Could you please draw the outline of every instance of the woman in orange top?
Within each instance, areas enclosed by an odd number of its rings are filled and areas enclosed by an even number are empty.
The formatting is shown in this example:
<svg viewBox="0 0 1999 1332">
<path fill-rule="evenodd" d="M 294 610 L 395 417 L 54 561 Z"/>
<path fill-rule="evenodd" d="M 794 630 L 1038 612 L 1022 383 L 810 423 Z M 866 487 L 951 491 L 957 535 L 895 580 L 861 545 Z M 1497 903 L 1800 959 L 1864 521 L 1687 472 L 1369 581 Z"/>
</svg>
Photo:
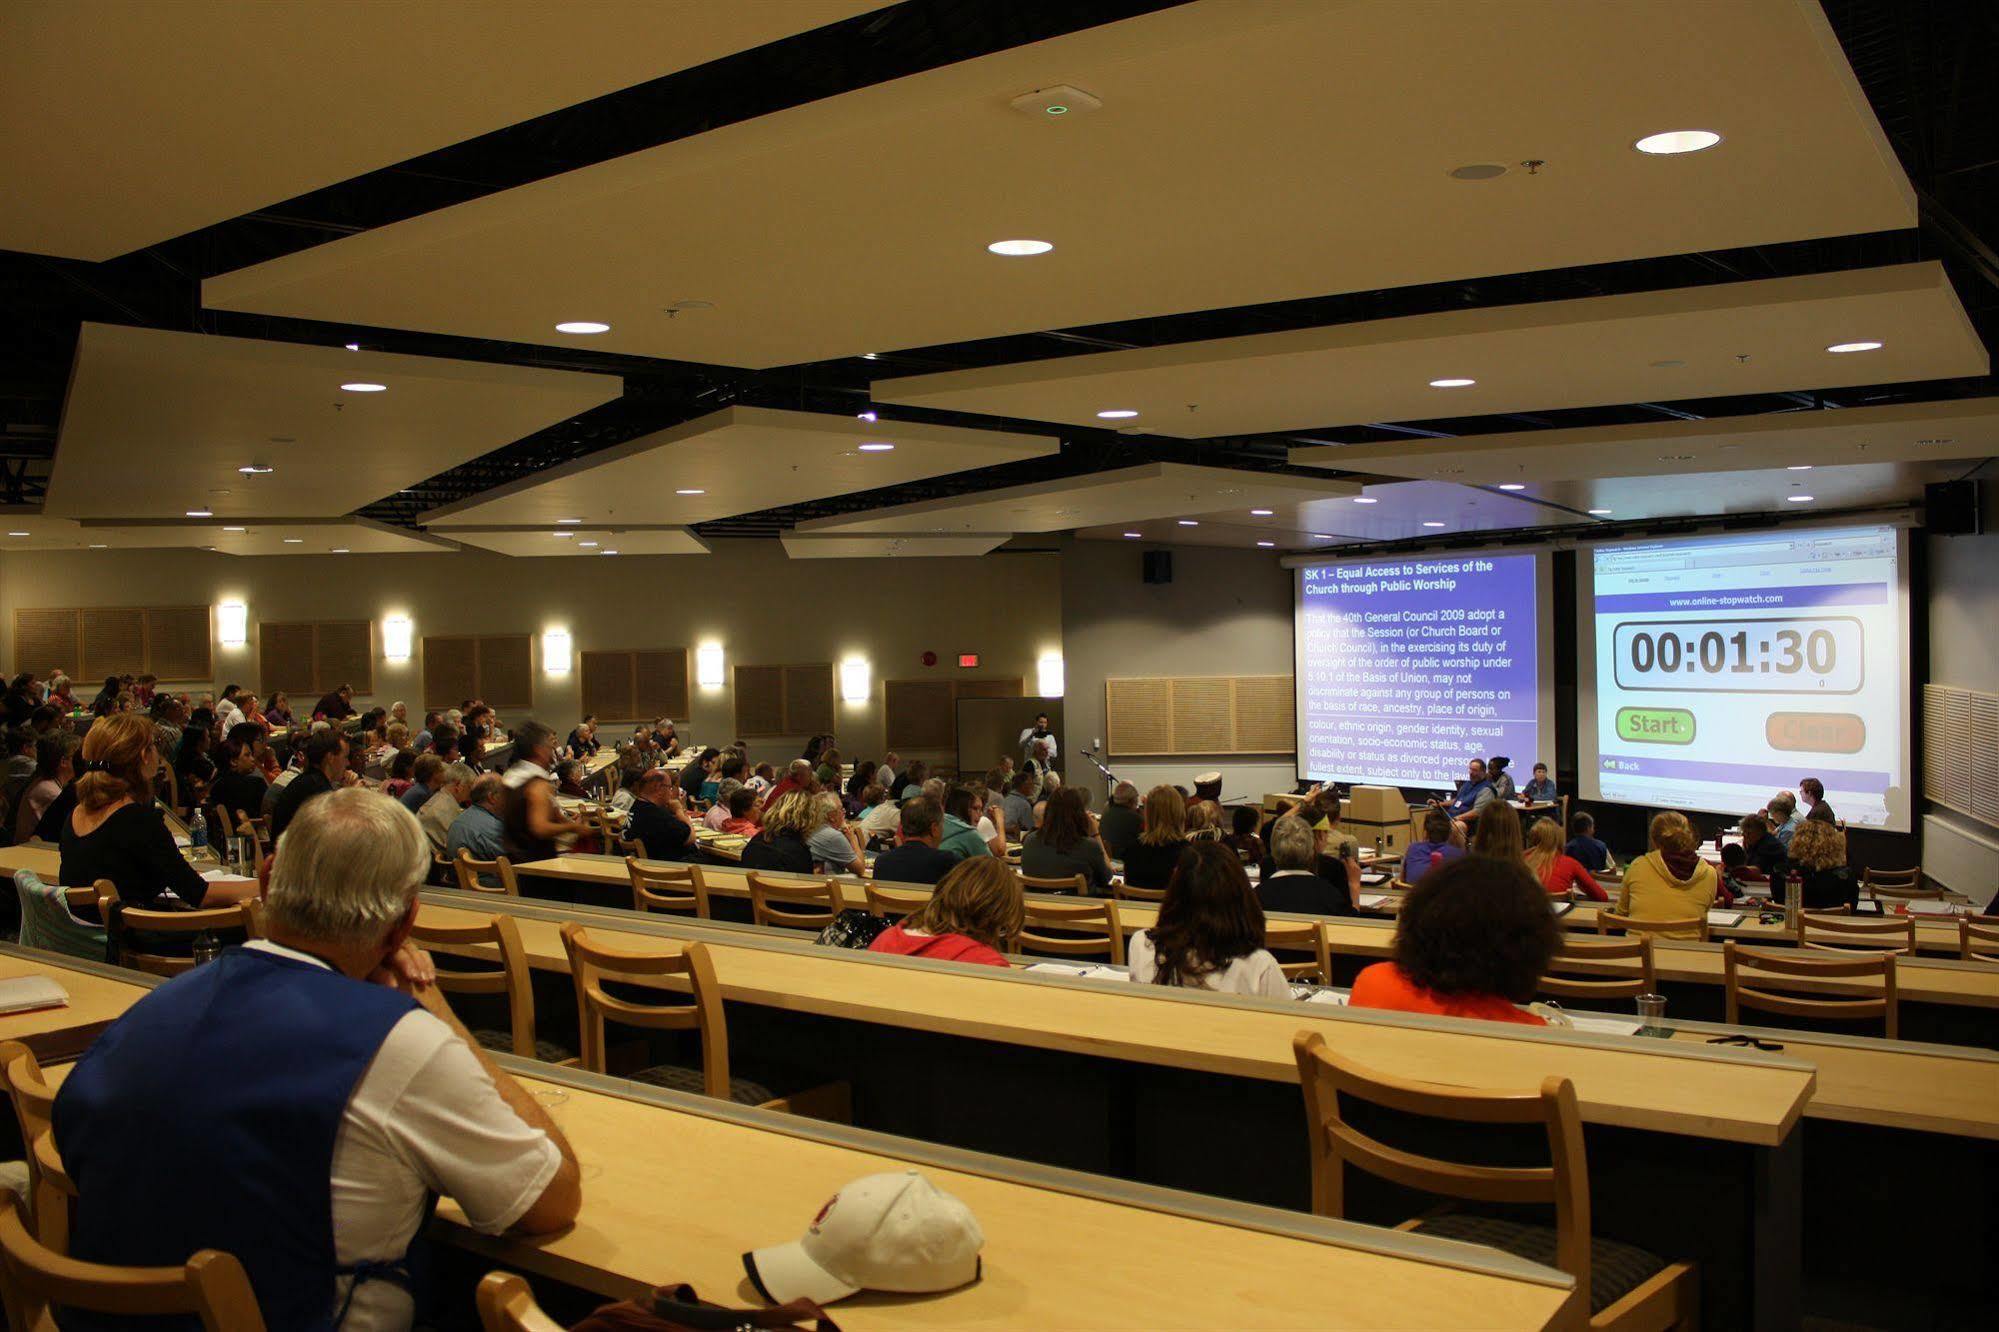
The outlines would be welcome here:
<svg viewBox="0 0 1999 1332">
<path fill-rule="evenodd" d="M 1608 895 L 1583 865 L 1564 851 L 1561 828 L 1553 819 L 1543 818 L 1536 821 L 1529 832 L 1523 861 L 1550 895 L 1566 896 L 1573 891 L 1597 902 L 1608 902 Z"/>
<path fill-rule="evenodd" d="M 1516 1006 L 1531 1000 L 1560 937 L 1544 891 L 1520 862 L 1473 855 L 1435 868 L 1408 894 L 1398 918 L 1393 961 L 1374 964 L 1360 972 L 1350 993 L 1349 1005 L 1545 1026 L 1543 1018 Z"/>
</svg>

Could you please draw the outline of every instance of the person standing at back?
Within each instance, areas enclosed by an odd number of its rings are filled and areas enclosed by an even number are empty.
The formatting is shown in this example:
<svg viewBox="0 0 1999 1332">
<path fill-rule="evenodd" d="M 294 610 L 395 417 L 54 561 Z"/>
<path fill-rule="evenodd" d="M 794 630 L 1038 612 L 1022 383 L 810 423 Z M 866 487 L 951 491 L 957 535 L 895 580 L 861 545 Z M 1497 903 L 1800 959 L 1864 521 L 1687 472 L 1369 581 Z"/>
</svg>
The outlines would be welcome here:
<svg viewBox="0 0 1999 1332">
<path fill-rule="evenodd" d="M 556 734 L 546 725 L 531 719 L 523 722 L 514 735 L 513 761 L 501 778 L 508 793 L 503 819 L 508 854 L 516 863 L 547 858 L 556 854 L 556 839 L 568 833 L 579 837 L 591 831 L 583 820 L 564 817 L 556 800 L 556 780 L 552 770 L 556 747 Z"/>
<path fill-rule="evenodd" d="M 1182 852 L 1159 905 L 1156 925 L 1130 936 L 1129 971 L 1133 983 L 1184 987 L 1269 998 L 1290 999 L 1290 987 L 1277 960 L 1265 947 L 1265 916 L 1238 857 L 1227 847 L 1212 840 L 1189 843 Z"/>
</svg>

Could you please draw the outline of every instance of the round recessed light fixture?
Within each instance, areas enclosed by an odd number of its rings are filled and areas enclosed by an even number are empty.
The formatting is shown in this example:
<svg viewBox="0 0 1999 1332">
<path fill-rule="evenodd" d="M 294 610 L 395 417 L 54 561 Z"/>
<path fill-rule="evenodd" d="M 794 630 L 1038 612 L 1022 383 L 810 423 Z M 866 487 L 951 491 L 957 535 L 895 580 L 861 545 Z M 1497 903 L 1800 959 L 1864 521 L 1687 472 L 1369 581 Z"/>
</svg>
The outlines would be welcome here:
<svg viewBox="0 0 1999 1332">
<path fill-rule="evenodd" d="M 386 386 L 378 383 L 363 381 L 346 382 L 340 386 L 343 391 L 357 393 L 373 393 L 386 391 Z"/>
<path fill-rule="evenodd" d="M 282 538 L 283 544 L 303 544 L 303 538 Z"/>
<path fill-rule="evenodd" d="M 185 516 L 191 518 L 207 518 L 213 516 L 213 511 L 206 509 L 192 509 L 185 512 Z"/>
<path fill-rule="evenodd" d="M 344 344 L 346 350 L 353 352 L 357 352 L 361 349 L 359 344 L 354 342 Z"/>
<path fill-rule="evenodd" d="M 1353 502 L 1357 504 L 1374 504 L 1379 502 L 1377 497 L 1363 496 L 1353 496 Z"/>
<path fill-rule="evenodd" d="M 1098 419 L 1112 420 L 1133 418 L 1139 415 L 1138 411 L 1130 409 L 1109 409 L 1096 412 Z"/>
<path fill-rule="evenodd" d="M 563 517 L 556 520 L 559 525 L 580 525 L 584 520 L 579 517 Z"/>
<path fill-rule="evenodd" d="M 696 496 L 705 495 L 705 489 L 697 488 L 680 488 L 675 491 L 676 495 L 683 496 Z"/>
<path fill-rule="evenodd" d="M 1428 382 L 1430 387 L 1441 389 L 1453 389 L 1474 386 L 1477 380 L 1466 377 L 1446 377 L 1432 380 Z"/>
<path fill-rule="evenodd" d="M 1425 521 L 1421 524 L 1426 528 L 1442 528 L 1446 526 L 1445 522 L 1437 521 Z"/>
<path fill-rule="evenodd" d="M 1505 165 L 1494 163 L 1469 163 L 1450 169 L 1447 173 L 1451 178 L 1462 181 L 1484 181 L 1503 175 L 1508 169 Z"/>
<path fill-rule="evenodd" d="M 1262 517 L 1266 517 L 1273 516 L 1274 511 L 1266 508 L 1257 508 L 1250 510 L 1251 516 Z"/>
<path fill-rule="evenodd" d="M 1197 527 L 1199 524 L 1197 520 L 1182 519 L 1178 521 L 1178 525 L 1185 527 Z"/>
<path fill-rule="evenodd" d="M 568 321 L 559 323 L 555 327 L 557 332 L 573 335 L 594 335 L 608 332 L 612 326 L 606 323 L 595 321 Z"/>
<path fill-rule="evenodd" d="M 1608 508 L 1593 508 L 1588 510 L 1589 515 L 1602 517 L 1611 515 L 1614 511 Z"/>
<path fill-rule="evenodd" d="M 878 413 L 872 410 L 857 413 L 857 419 L 869 423 L 875 423 L 878 419 Z"/>
<path fill-rule="evenodd" d="M 1827 352 L 1835 354 L 1846 354 L 1872 351 L 1881 349 L 1884 345 L 1881 341 L 1865 340 L 1832 344 L 1826 348 Z"/>
<path fill-rule="evenodd" d="M 1498 487 L 1499 490 L 1512 492 L 1524 490 L 1526 487 L 1524 483 L 1501 483 Z"/>
<path fill-rule="evenodd" d="M 1264 548 L 1274 548 L 1275 542 L 1267 540 L 1258 540 L 1256 546 Z"/>
<path fill-rule="evenodd" d="M 1132 532 L 1128 531 L 1123 533 L 1123 536 L 1128 539 L 1140 539 L 1143 533 L 1137 532 Z"/>
<path fill-rule="evenodd" d="M 881 452 L 892 451 L 896 446 L 892 442 L 878 441 L 871 441 L 858 444 L 858 450 L 862 452 Z"/>
<path fill-rule="evenodd" d="M 1044 114 L 1051 116 L 1060 116 L 1068 113 L 1069 109 L 1067 105 L 1059 103 L 1052 103 L 1044 107 Z"/>
<path fill-rule="evenodd" d="M 987 246 L 988 251 L 996 255 L 1011 257 L 1022 257 L 1040 255 L 1050 252 L 1054 247 L 1051 242 L 1033 239 L 1007 239 L 994 242 Z"/>
<path fill-rule="evenodd" d="M 1791 465 L 1787 466 L 1786 470 L 1795 471 L 1801 471 L 1812 470 L 1814 465 L 1808 464 L 1800 464 L 1798 465 Z"/>
<path fill-rule="evenodd" d="M 1637 139 L 1633 145 L 1636 150 L 1649 155 L 1677 155 L 1705 150 L 1721 142 L 1722 136 L 1714 131 L 1694 129 L 1660 132 Z"/>
</svg>

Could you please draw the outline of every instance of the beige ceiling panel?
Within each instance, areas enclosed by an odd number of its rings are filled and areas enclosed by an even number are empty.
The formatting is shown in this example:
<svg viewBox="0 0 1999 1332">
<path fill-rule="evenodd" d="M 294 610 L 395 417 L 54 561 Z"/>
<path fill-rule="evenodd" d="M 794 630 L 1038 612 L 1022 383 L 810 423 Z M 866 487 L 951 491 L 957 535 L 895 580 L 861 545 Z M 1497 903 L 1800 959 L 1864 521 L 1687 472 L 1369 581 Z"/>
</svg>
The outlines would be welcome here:
<svg viewBox="0 0 1999 1332">
<path fill-rule="evenodd" d="M 451 540 L 514 557 L 601 557 L 617 555 L 707 555 L 713 550 L 708 543 L 683 527 L 617 528 L 566 526 L 562 527 L 454 528 L 448 532 Z"/>
<path fill-rule="evenodd" d="M 1108 524 L 1082 529 L 1079 537 L 1142 544 L 1256 547 L 1267 541 L 1276 550 L 1318 549 L 1341 544 L 1398 540 L 1468 531 L 1497 531 L 1591 522 L 1581 514 L 1507 494 L 1446 482 L 1407 481 L 1366 486 L 1338 496 L 1284 499 L 1130 523 Z"/>
<path fill-rule="evenodd" d="M 780 539 L 789 559 L 887 558 L 916 556 L 931 557 L 983 556 L 1007 541 L 1011 535 L 1005 533 L 942 537 L 912 536 L 846 536 L 834 534 L 811 535 L 793 532 L 783 534 Z"/>
<path fill-rule="evenodd" d="M 241 523 L 144 520 L 75 520 L 15 511 L 0 517 L 0 555 L 12 550 L 205 549 L 238 556 L 269 556 L 344 553 L 450 553 L 458 548 L 455 543 L 361 519 L 291 518 Z"/>
<path fill-rule="evenodd" d="M 1225 503 L 1246 513 L 1251 508 L 1354 495 L 1361 487 L 1345 481 L 1169 463 L 1150 464 L 810 521 L 800 525 L 799 532 L 882 533 L 900 534 L 1043 533 L 1207 512 Z"/>
<path fill-rule="evenodd" d="M 611 376 L 96 324 L 83 325 L 44 511 L 65 517 L 178 518 L 197 508 L 225 517 L 342 515 L 621 395 L 622 381 Z M 384 392 L 344 392 L 348 383 L 381 383 Z M 243 475 L 243 466 L 270 466 L 269 474 Z"/>
<path fill-rule="evenodd" d="M 1614 477 L 1682 476 L 1690 471 L 1713 473 L 1838 464 L 1917 463 L 1999 455 L 1999 397 L 1620 426 L 1522 432 L 1449 439 L 1292 449 L 1292 463 L 1368 474 L 1447 479 L 1474 485 L 1521 485 L 1525 495 L 1548 495 L 1548 483 Z"/>
<path fill-rule="evenodd" d="M 1779 468 L 1750 471 L 1686 471 L 1668 475 L 1608 477 L 1604 479 L 1554 482 L 1542 488 L 1550 500 L 1581 510 L 1597 510 L 1610 521 L 1764 513 L 1804 516 L 1836 510 L 1920 502 L 1925 484 L 1956 478 L 1966 470 L 1962 462 L 1884 462 L 1880 463 L 1815 466 L 1807 472 Z"/>
<path fill-rule="evenodd" d="M 1437 314 L 1057 359 L 875 382 L 874 397 L 881 402 L 1087 426 L 1130 425 L 1161 435 L 1195 438 L 1367 423 L 1588 407 L 1647 400 L 1671 401 L 1982 375 L 1990 368 L 1986 352 L 1939 263 L 1923 264 Z M 1877 351 L 1830 353 L 1827 347 L 1866 340 L 1883 344 Z M 1433 387 L 1439 379 L 1470 379 L 1469 386 Z M 1136 412 L 1107 423 L 1103 411 Z"/>
<path fill-rule="evenodd" d="M 429 513 L 424 522 L 437 527 L 559 525 L 562 518 L 578 518 L 585 524 L 624 526 L 686 525 L 1056 453 L 1060 442 L 1050 437 L 906 423 L 873 423 L 827 414 L 735 407 L 605 450 Z"/>
<path fill-rule="evenodd" d="M 359 234 L 206 281 L 210 306 L 535 343 L 557 343 L 556 322 L 594 319 L 614 326 L 590 345 L 619 352 L 757 367 L 1251 303 L 1915 226 L 1914 197 L 1815 0 L 1646 5 L 1642 24 L 1627 6 L 1580 0 L 1438 6 L 1201 0 L 810 103 Z M 1053 117 L 1012 110 L 1011 98 L 1062 83 L 1101 99 L 1102 109 Z M 1721 132 L 1719 147 L 1673 158 L 1637 153 L 1638 137 L 1688 127 Z M 996 258 L 987 244 L 1021 238 L 1051 241 L 1051 254 Z M 1471 163 L 1503 164 L 1505 175 L 1469 183 L 1447 173 Z M 686 299 L 713 304 L 669 318 L 665 308 Z"/>
<path fill-rule="evenodd" d="M 99 261 L 571 105 L 876 8 L 881 0 L 480 0 L 476 6 L 408 0 L 313 4 L 202 0 L 8 0 L 0 9 L 0 177 L 6 180 L 7 206 L 0 209 L 0 248 Z"/>
</svg>

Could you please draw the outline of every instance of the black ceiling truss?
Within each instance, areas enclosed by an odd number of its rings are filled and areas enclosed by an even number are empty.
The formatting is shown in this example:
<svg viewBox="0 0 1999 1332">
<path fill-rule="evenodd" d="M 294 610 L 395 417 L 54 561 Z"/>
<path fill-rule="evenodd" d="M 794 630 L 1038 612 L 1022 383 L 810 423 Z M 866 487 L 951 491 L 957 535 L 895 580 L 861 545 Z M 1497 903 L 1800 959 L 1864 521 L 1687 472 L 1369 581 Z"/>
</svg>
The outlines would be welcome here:
<svg viewBox="0 0 1999 1332">
<path fill-rule="evenodd" d="M 870 408 L 869 382 L 903 375 L 1440 312 L 1826 272 L 1930 259 L 1943 261 L 1986 347 L 1999 347 L 1999 87 L 1999 6 L 1972 0 L 1822 0 L 1850 61 L 1919 194 L 1917 229 L 1497 276 L 1052 330 L 762 371 L 200 309 L 200 279 L 340 237 L 822 97 L 1168 6 L 1165 0 L 1068 0 L 1039 4 L 983 0 L 912 0 L 540 117 L 98 265 L 0 251 L 0 503 L 38 503 L 47 475 L 80 323 L 93 321 L 512 364 L 620 375 L 625 396 L 367 506 L 364 517 L 413 526 L 425 511 L 735 404 L 851 415 Z M 875 407 L 883 418 L 1059 434 L 1060 454 L 701 524 L 703 535 L 769 535 L 810 519 L 1161 460 L 1284 471 L 1292 444 L 1407 442 L 1497 432 L 1815 410 L 1995 393 L 1990 376 L 1939 382 L 1396 423 L 1332 422 L 1286 434 L 1190 440 L 897 407 Z"/>
</svg>

